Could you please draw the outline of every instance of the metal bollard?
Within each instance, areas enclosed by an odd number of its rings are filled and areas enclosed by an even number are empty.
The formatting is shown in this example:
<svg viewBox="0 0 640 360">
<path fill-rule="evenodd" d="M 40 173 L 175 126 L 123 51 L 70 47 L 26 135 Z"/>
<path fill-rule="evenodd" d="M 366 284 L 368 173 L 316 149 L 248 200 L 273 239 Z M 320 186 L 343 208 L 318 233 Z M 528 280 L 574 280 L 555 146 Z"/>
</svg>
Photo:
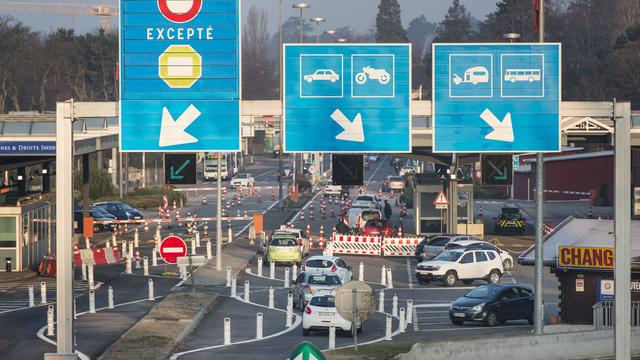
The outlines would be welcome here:
<svg viewBox="0 0 640 360">
<path fill-rule="evenodd" d="M 231 280 L 231 297 L 234 297 L 234 299 L 237 295 L 237 280 L 236 276 L 233 276 Z"/>
<path fill-rule="evenodd" d="M 152 301 L 155 299 L 154 292 L 154 286 L 153 281 L 154 280 L 150 279 L 148 281 L 148 300 Z"/>
<path fill-rule="evenodd" d="M 95 307 L 95 290 L 89 290 L 89 313 L 93 314 L 94 313 L 96 312 Z"/>
<path fill-rule="evenodd" d="M 379 307 L 378 311 L 382 313 L 386 312 L 385 311 L 385 306 L 384 301 L 385 303 L 385 298 L 384 291 L 381 290 L 379 294 Z"/>
<path fill-rule="evenodd" d="M 386 319 L 385 336 L 385 340 L 390 341 L 388 340 L 392 340 L 392 316 L 387 314 Z"/>
<path fill-rule="evenodd" d="M 200 231 L 195 231 L 195 237 L 196 247 L 200 247 L 201 245 Z"/>
<path fill-rule="evenodd" d="M 108 289 L 108 307 L 109 309 L 113 309 L 115 308 L 114 303 L 114 292 L 112 286 L 109 286 Z"/>
<path fill-rule="evenodd" d="M 155 267 L 158 265 L 157 262 L 157 253 L 155 249 L 153 249 L 152 252 L 152 266 Z"/>
<path fill-rule="evenodd" d="M 329 350 L 334 350 L 335 348 L 335 331 L 336 333 L 335 325 L 331 324 L 329 328 Z"/>
<path fill-rule="evenodd" d="M 196 242 L 195 238 L 191 238 L 191 255 L 196 255 Z"/>
<path fill-rule="evenodd" d="M 287 297 L 286 320 L 286 327 L 288 328 L 292 326 L 293 306 L 293 294 L 289 293 Z"/>
<path fill-rule="evenodd" d="M 364 264 L 365 263 L 361 262 L 359 264 L 359 271 L 358 280 L 360 281 L 364 281 Z"/>
<path fill-rule="evenodd" d="M 46 304 L 47 302 L 47 283 L 45 282 L 40 282 L 41 302 L 41 304 Z"/>
<path fill-rule="evenodd" d="M 396 294 L 395 293 L 392 299 L 392 315 L 393 317 L 397 317 L 398 315 L 398 298 Z"/>
<path fill-rule="evenodd" d="M 393 289 L 393 283 L 392 272 L 391 268 L 388 268 L 387 271 L 387 285 L 386 283 L 387 288 L 392 289 Z"/>
<path fill-rule="evenodd" d="M 297 278 L 297 276 L 298 268 L 296 263 L 294 263 L 292 267 L 292 277 L 290 278 L 295 279 Z"/>
<path fill-rule="evenodd" d="M 135 229 L 134 230 L 134 247 L 138 248 L 139 246 L 139 233 L 137 228 Z"/>
<path fill-rule="evenodd" d="M 260 312 L 256 314 L 256 338 L 258 339 L 262 339 L 263 337 L 263 313 L 260 313 Z"/>
<path fill-rule="evenodd" d="M 250 303 L 250 282 L 247 280 L 245 280 L 244 285 L 244 301 L 248 303 L 249 301 Z"/>
<path fill-rule="evenodd" d="M 208 260 L 212 259 L 212 250 L 211 243 L 212 242 L 208 241 L 206 243 L 206 250 L 207 258 Z"/>
<path fill-rule="evenodd" d="M 149 269 L 148 258 L 149 257 L 145 256 L 143 258 L 143 268 L 144 276 L 148 276 L 149 274 Z"/>
<path fill-rule="evenodd" d="M 49 305 L 47 311 L 47 336 L 54 336 L 54 307 L 53 305 Z"/>
<path fill-rule="evenodd" d="M 231 287 L 231 272 L 232 268 L 229 266 L 227 266 L 226 269 L 226 288 Z"/>
<path fill-rule="evenodd" d="M 289 288 L 290 286 L 290 277 L 289 268 L 285 268 L 284 281 L 284 288 Z"/>
<path fill-rule="evenodd" d="M 258 257 L 257 274 L 260 277 L 264 276 L 263 275 L 263 259 L 262 257 Z"/>
<path fill-rule="evenodd" d="M 275 279 L 275 265 L 274 261 L 271 261 L 270 264 L 270 279 Z"/>
<path fill-rule="evenodd" d="M 387 270 L 386 272 L 386 267 L 384 264 L 381 270 L 381 275 L 380 282 L 382 286 L 386 286 L 386 276 Z"/>
<path fill-rule="evenodd" d="M 271 309 L 275 308 L 274 307 L 274 288 L 272 287 L 270 287 L 268 293 L 268 307 Z"/>
<path fill-rule="evenodd" d="M 233 239 L 233 231 L 231 227 L 229 225 L 228 230 L 228 243 L 232 243 Z"/>
<path fill-rule="evenodd" d="M 127 274 L 132 274 L 132 265 L 131 258 L 129 257 L 127 257 L 125 261 L 126 267 L 126 269 L 125 270 Z"/>
<path fill-rule="evenodd" d="M 407 300 L 406 317 L 406 323 L 408 324 L 412 324 L 413 322 L 413 300 Z"/>
<path fill-rule="evenodd" d="M 81 266 L 82 278 L 83 281 L 87 281 L 87 266 L 86 264 L 82 264 Z"/>
<path fill-rule="evenodd" d="M 34 293 L 34 289 L 33 285 L 29 285 L 28 290 L 29 307 L 31 307 L 35 306 Z"/>
<path fill-rule="evenodd" d="M 405 309 L 404 307 L 401 307 L 399 313 L 399 328 L 401 332 L 405 332 L 406 328 Z"/>
<path fill-rule="evenodd" d="M 224 318 L 224 345 L 228 345 L 232 342 L 230 340 L 231 334 L 231 325 L 230 318 Z"/>
</svg>

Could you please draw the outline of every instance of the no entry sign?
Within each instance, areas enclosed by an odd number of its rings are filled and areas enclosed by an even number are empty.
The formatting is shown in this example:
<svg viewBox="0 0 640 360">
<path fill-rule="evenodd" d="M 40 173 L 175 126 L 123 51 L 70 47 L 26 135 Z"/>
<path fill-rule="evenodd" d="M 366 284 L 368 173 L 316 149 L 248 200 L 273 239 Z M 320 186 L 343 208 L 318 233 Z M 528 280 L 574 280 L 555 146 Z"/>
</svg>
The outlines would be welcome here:
<svg viewBox="0 0 640 360">
<path fill-rule="evenodd" d="M 167 237 L 161 242 L 159 251 L 161 256 L 164 261 L 170 264 L 177 264 L 177 258 L 185 256 L 187 252 L 187 247 L 183 239 L 177 236 L 172 235 Z"/>
<path fill-rule="evenodd" d="M 175 23 L 183 23 L 188 22 L 197 16 L 201 9 L 202 5 L 202 0 L 157 0 L 159 9 L 165 18 Z"/>
</svg>

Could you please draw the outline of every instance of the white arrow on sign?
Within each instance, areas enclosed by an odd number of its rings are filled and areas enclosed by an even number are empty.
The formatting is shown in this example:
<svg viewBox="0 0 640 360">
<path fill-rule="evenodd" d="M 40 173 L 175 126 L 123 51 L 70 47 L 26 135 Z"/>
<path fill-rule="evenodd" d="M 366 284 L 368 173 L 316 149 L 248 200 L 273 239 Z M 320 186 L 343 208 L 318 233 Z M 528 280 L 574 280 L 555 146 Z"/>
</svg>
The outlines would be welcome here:
<svg viewBox="0 0 640 360">
<path fill-rule="evenodd" d="M 186 132 L 186 128 L 202 114 L 192 103 L 178 118 L 176 121 L 165 106 L 163 108 L 161 128 L 159 142 L 159 146 L 163 147 L 186 144 L 198 142 L 198 139 Z"/>
<path fill-rule="evenodd" d="M 485 109 L 480 116 L 487 124 L 493 128 L 493 131 L 486 135 L 484 139 L 491 140 L 507 142 L 514 142 L 514 136 L 512 122 L 510 113 L 507 113 L 501 122 L 489 109 Z"/>
<path fill-rule="evenodd" d="M 352 123 L 338 108 L 332 113 L 331 118 L 339 124 L 344 130 L 344 131 L 339 134 L 335 137 L 338 140 L 350 141 L 355 142 L 365 142 L 361 113 L 358 113 Z"/>
</svg>

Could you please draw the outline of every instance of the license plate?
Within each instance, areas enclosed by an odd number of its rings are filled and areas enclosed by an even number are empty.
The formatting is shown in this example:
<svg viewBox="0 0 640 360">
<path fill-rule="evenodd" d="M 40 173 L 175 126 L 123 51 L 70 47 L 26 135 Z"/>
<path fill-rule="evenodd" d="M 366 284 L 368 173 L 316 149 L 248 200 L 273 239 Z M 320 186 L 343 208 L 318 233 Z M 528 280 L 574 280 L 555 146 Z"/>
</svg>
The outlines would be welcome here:
<svg viewBox="0 0 640 360">
<path fill-rule="evenodd" d="M 457 312 L 456 311 L 453 315 L 455 316 L 453 317 L 464 317 L 466 316 L 465 313 Z"/>
<path fill-rule="evenodd" d="M 321 312 L 320 311 L 319 316 L 324 317 L 332 317 L 333 315 L 333 313 Z"/>
</svg>

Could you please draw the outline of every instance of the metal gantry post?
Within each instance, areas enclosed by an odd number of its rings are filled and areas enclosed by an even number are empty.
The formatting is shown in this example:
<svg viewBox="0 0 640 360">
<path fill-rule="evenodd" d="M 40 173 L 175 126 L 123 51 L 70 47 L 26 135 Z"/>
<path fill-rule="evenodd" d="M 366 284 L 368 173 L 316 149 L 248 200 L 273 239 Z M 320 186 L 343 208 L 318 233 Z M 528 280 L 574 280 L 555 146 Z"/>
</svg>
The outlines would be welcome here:
<svg viewBox="0 0 640 360">
<path fill-rule="evenodd" d="M 620 117 L 616 117 L 616 108 L 617 104 L 614 98 L 613 105 L 613 117 L 615 124 L 615 219 L 614 227 L 615 241 L 615 266 L 614 270 L 615 288 L 615 325 L 614 332 L 615 360 L 626 360 L 631 358 L 631 248 L 630 240 L 631 194 L 631 155 L 629 114 L 625 113 Z"/>
<path fill-rule="evenodd" d="M 217 197 L 216 204 L 217 202 L 216 223 L 216 271 L 222 271 L 222 251 L 221 247 L 222 241 L 222 191 L 221 168 L 221 153 L 217 153 Z"/>
<path fill-rule="evenodd" d="M 280 102 L 281 114 L 279 118 L 279 143 L 278 160 L 279 198 L 278 196 L 280 209 L 284 209 L 283 196 L 283 136 L 283 125 L 282 123 L 284 111 L 283 106 L 283 50 L 282 43 L 283 45 L 282 22 L 282 0 L 280 0 L 279 3 L 278 24 L 279 28 L 279 49 L 280 53 L 279 60 L 280 71 L 279 78 L 279 88 Z"/>
</svg>

